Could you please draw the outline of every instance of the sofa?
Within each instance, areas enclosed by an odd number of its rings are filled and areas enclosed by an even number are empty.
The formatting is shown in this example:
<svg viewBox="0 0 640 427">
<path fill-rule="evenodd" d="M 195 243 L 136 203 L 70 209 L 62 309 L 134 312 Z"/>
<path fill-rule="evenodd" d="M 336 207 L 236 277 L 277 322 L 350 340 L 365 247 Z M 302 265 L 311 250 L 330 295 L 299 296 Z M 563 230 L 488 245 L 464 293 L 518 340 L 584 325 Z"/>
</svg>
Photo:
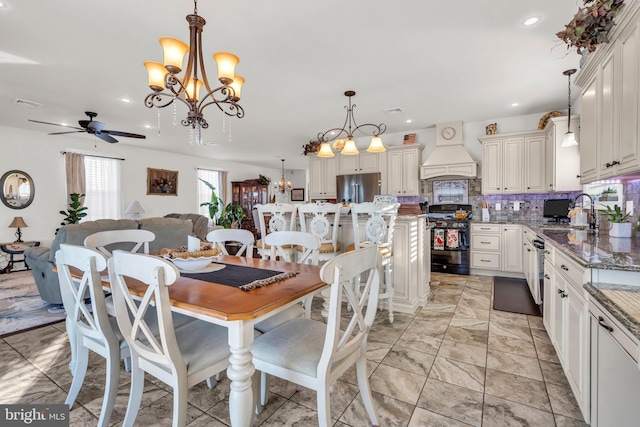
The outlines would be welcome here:
<svg viewBox="0 0 640 427">
<path fill-rule="evenodd" d="M 149 230 L 155 234 L 156 238 L 149 246 L 150 252 L 160 252 L 162 248 L 174 248 L 187 245 L 187 236 L 194 234 L 194 223 L 189 219 L 155 217 L 136 220 L 123 219 L 119 220 L 105 219 L 62 226 L 58 231 L 52 244 L 51 248 L 43 247 L 29 247 L 24 253 L 27 263 L 31 267 L 38 290 L 42 299 L 48 303 L 58 305 L 62 304 L 62 300 L 57 273 L 53 271 L 55 264 L 55 254 L 62 243 L 82 245 L 86 237 L 97 232 L 114 230 L 141 229 Z M 130 250 L 134 245 L 123 243 L 108 246 L 107 249 L 112 250 L 120 249 Z"/>
<path fill-rule="evenodd" d="M 199 214 L 186 214 L 173 213 L 163 216 L 166 218 L 174 218 L 184 220 L 191 220 L 193 224 L 193 235 L 194 235 L 200 238 L 200 240 L 205 241 L 208 232 L 209 222 L 209 218 Z"/>
</svg>

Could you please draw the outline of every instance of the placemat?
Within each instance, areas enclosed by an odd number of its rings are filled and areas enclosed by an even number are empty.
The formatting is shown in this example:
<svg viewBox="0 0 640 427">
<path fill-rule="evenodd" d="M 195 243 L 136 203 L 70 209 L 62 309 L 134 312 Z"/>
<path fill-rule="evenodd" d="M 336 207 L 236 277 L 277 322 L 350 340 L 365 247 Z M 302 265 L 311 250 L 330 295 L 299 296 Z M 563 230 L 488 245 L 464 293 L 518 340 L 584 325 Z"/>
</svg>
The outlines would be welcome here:
<svg viewBox="0 0 640 427">
<path fill-rule="evenodd" d="M 220 263 L 226 266 L 224 269 L 218 271 L 206 273 L 193 273 L 181 272 L 181 276 L 187 277 L 199 280 L 236 287 L 244 291 L 247 291 L 271 284 L 297 275 L 300 272 L 285 272 L 261 269 L 237 265 Z"/>
</svg>

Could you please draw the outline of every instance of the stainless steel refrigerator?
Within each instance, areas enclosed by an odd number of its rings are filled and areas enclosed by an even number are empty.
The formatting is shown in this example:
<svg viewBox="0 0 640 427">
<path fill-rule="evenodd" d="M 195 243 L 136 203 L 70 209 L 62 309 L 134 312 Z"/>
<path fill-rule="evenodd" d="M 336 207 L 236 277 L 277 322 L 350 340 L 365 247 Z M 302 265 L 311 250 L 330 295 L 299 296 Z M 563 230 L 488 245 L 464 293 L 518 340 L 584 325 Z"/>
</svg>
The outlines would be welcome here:
<svg viewBox="0 0 640 427">
<path fill-rule="evenodd" d="M 381 194 L 381 173 L 366 173 L 364 174 L 342 175 L 336 176 L 337 188 L 337 202 L 343 201 L 353 203 L 372 202 L 375 195 Z"/>
</svg>

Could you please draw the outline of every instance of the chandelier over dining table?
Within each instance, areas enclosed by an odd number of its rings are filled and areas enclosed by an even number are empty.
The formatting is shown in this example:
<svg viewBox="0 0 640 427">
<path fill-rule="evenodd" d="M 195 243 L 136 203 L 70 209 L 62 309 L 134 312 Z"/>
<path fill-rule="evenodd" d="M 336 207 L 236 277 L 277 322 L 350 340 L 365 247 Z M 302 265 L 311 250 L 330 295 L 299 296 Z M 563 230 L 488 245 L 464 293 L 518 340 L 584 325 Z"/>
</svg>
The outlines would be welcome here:
<svg viewBox="0 0 640 427">
<path fill-rule="evenodd" d="M 286 192 L 291 190 L 292 186 L 291 182 L 286 180 L 285 175 L 284 165 L 285 159 L 281 159 L 282 165 L 282 173 L 280 181 L 274 183 L 274 191 L 278 191 L 282 193 L 286 193 Z"/>
<path fill-rule="evenodd" d="M 386 131 L 386 124 L 377 125 L 368 123 L 357 125 L 353 113 L 354 105 L 351 99 L 357 92 L 349 90 L 344 93 L 348 98 L 347 116 L 342 128 L 333 128 L 318 134 L 317 141 L 321 145 L 317 155 L 319 157 L 333 157 L 334 154 L 329 143 L 334 140 L 333 150 L 341 150 L 341 154 L 346 155 L 357 155 L 359 152 L 353 140 L 353 136 L 356 131 L 372 135 L 372 139 L 366 152 L 384 152 L 386 149 L 382 142 L 380 135 Z"/>
<path fill-rule="evenodd" d="M 221 85 L 212 89 L 207 78 L 202 52 L 202 31 L 206 22 L 197 12 L 197 0 L 194 0 L 194 13 L 187 15 L 186 19 L 189 24 L 190 38 L 188 46 L 180 40 L 172 37 L 161 37 L 159 41 L 164 51 L 164 63 L 148 61 L 144 63 L 148 73 L 148 84 L 152 91 L 145 99 L 145 105 L 149 108 L 155 107 L 163 108 L 173 104 L 175 113 L 177 100 L 183 103 L 188 107 L 187 117 L 181 121 L 181 125 L 191 127 L 193 142 L 198 145 L 202 144 L 201 130 L 209 127 L 202 111 L 211 104 L 216 105 L 224 115 L 240 117 L 244 117 L 244 110 L 238 103 L 241 97 L 241 89 L 245 78 L 235 74 L 235 68 L 239 61 L 237 56 L 228 52 L 218 52 L 212 55 L 218 67 L 218 80 Z M 188 51 L 188 59 L 184 75 L 178 76 L 183 69 L 184 56 Z M 203 84 L 206 90 L 205 96 L 199 96 Z"/>
</svg>

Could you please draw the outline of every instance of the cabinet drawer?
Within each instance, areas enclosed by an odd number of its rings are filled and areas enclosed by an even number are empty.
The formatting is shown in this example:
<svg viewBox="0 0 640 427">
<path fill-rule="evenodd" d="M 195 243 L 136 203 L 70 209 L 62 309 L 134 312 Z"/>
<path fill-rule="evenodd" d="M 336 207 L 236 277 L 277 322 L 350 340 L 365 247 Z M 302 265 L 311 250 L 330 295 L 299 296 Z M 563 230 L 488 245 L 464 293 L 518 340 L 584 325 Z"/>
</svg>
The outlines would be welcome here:
<svg viewBox="0 0 640 427">
<path fill-rule="evenodd" d="M 471 246 L 472 250 L 481 250 L 500 251 L 500 245 L 501 237 L 498 235 L 489 235 L 483 234 L 473 235 L 472 233 L 471 240 Z"/>
<path fill-rule="evenodd" d="M 471 224 L 471 230 L 472 234 L 475 233 L 495 233 L 499 234 L 501 229 L 501 228 L 500 224 Z"/>
<path fill-rule="evenodd" d="M 501 261 L 501 255 L 502 254 L 498 253 L 471 252 L 471 267 L 476 268 L 500 270 L 501 266 L 500 259 Z"/>
<path fill-rule="evenodd" d="M 554 254 L 554 264 L 560 273 L 564 275 L 573 285 L 578 285 L 581 289 L 581 287 L 584 282 L 584 274 L 585 268 L 581 266 L 566 255 L 561 252 L 556 250 Z"/>
</svg>

